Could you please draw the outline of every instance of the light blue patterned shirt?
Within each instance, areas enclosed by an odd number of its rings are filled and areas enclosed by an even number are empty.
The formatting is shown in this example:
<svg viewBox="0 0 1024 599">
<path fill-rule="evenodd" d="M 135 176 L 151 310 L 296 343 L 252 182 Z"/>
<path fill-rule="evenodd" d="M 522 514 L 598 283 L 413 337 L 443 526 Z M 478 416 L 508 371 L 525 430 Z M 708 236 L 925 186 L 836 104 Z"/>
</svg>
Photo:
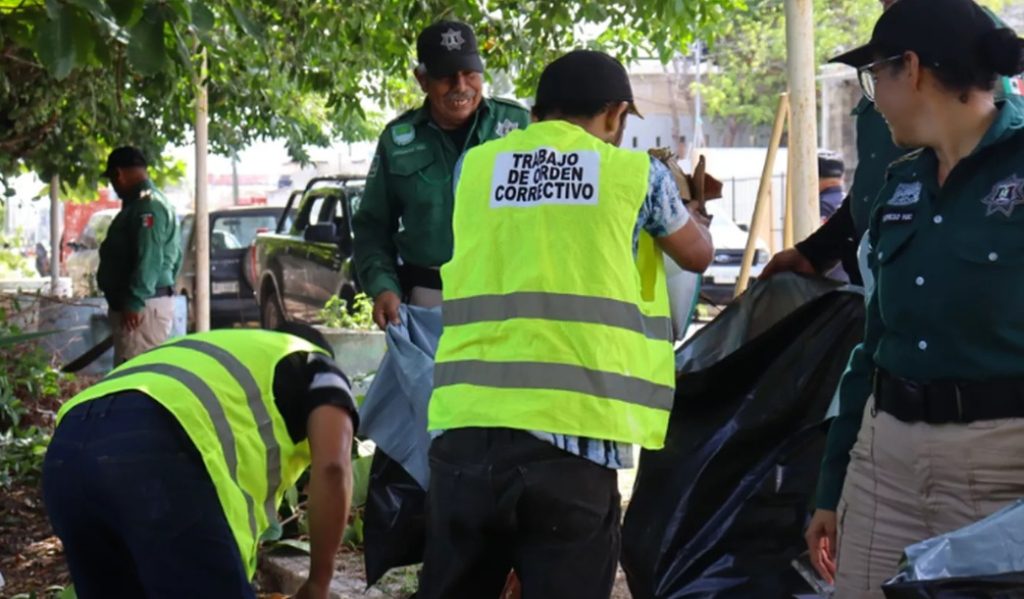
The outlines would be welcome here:
<svg viewBox="0 0 1024 599">
<path fill-rule="evenodd" d="M 673 177 L 668 168 L 656 159 L 650 158 L 648 192 L 639 212 L 632 243 L 634 257 L 637 253 L 640 231 L 644 230 L 653 237 L 663 237 L 676 232 L 686 224 L 690 216 L 682 201 Z M 538 431 L 528 431 L 534 436 L 563 450 L 586 459 L 604 467 L 616 469 L 627 469 L 635 466 L 632 444 Z M 461 157 L 455 168 L 452 182 L 456 187 L 461 173 L 462 161 Z"/>
</svg>

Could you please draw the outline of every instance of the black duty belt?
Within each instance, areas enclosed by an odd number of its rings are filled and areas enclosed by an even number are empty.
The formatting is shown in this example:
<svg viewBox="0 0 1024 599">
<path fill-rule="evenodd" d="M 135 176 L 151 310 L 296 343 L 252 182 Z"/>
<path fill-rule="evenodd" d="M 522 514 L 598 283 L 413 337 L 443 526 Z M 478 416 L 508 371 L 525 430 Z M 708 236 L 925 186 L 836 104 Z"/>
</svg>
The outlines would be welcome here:
<svg viewBox="0 0 1024 599">
<path fill-rule="evenodd" d="M 436 269 L 423 267 L 410 264 L 401 264 L 397 268 L 398 279 L 404 295 L 408 296 L 414 287 L 422 287 L 430 289 L 441 290 L 442 286 L 440 271 Z"/>
<path fill-rule="evenodd" d="M 153 297 L 165 297 L 174 295 L 173 287 L 169 286 L 159 287 L 155 289 Z"/>
<path fill-rule="evenodd" d="M 967 423 L 984 420 L 1024 417 L 1024 380 L 962 381 L 943 380 L 924 383 L 901 378 L 879 369 L 875 372 L 874 387 L 875 407 L 905 422 L 921 422 L 933 424 L 956 423 Z"/>
</svg>

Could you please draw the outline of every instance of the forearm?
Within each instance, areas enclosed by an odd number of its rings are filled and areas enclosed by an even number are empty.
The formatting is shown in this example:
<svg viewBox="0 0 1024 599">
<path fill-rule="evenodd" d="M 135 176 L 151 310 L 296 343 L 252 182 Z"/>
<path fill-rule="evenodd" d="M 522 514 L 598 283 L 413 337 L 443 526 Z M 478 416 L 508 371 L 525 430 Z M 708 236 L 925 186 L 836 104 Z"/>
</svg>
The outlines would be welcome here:
<svg viewBox="0 0 1024 599">
<path fill-rule="evenodd" d="M 841 260 L 845 253 L 854 252 L 858 241 L 850 209 L 850 196 L 846 196 L 838 210 L 820 227 L 805 240 L 796 244 L 796 249 L 811 262 L 817 272 L 824 273 Z"/>
<path fill-rule="evenodd" d="M 874 366 L 863 345 L 859 344 L 852 351 L 847 369 L 839 384 L 839 413 L 830 425 L 825 451 L 822 461 L 816 496 L 816 506 L 820 509 L 835 510 L 841 494 L 850 457 L 850 453 L 857 439 L 864 409 L 871 392 Z"/>
<path fill-rule="evenodd" d="M 319 584 L 328 585 L 334 573 L 334 559 L 340 546 L 349 514 L 353 482 L 350 463 L 332 463 L 314 469 L 311 473 L 308 494 L 310 541 L 311 550 L 309 579 Z"/>
</svg>

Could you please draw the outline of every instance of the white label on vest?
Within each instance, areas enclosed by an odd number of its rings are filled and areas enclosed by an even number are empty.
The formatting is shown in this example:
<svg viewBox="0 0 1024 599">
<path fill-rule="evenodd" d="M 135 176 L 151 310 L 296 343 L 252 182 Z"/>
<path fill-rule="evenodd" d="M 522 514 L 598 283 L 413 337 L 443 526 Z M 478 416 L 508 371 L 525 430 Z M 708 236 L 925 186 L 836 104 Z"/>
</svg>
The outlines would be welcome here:
<svg viewBox="0 0 1024 599">
<path fill-rule="evenodd" d="M 597 151 L 580 151 L 563 153 L 550 148 L 542 148 L 529 152 L 505 152 L 497 156 L 493 173 L 490 204 L 491 208 L 512 207 L 526 207 L 549 204 L 597 206 L 599 190 L 600 156 Z"/>
</svg>

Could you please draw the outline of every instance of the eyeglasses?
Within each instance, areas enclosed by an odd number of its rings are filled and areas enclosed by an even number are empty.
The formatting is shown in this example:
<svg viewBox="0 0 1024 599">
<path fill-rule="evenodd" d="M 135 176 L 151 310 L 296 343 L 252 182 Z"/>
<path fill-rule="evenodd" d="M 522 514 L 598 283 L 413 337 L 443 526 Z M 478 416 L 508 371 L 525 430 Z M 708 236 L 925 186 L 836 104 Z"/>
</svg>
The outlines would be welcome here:
<svg viewBox="0 0 1024 599">
<path fill-rule="evenodd" d="M 879 60 L 875 61 L 863 66 L 858 69 L 858 79 L 864 95 L 868 100 L 873 102 L 875 99 L 875 87 L 879 67 L 903 59 L 903 53 Z"/>
</svg>

